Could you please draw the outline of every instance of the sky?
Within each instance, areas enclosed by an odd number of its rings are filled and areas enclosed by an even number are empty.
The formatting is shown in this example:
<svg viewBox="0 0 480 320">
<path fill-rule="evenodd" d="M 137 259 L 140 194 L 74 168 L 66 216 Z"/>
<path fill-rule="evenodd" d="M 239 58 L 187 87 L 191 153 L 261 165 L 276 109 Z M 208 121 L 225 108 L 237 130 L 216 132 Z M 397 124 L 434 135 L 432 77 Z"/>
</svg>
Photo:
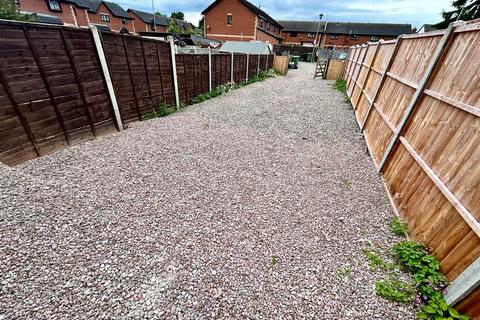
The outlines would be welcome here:
<svg viewBox="0 0 480 320">
<path fill-rule="evenodd" d="M 323 13 L 323 21 L 363 22 L 409 23 L 418 28 L 427 23 L 435 23 L 440 21 L 442 9 L 450 10 L 451 0 L 249 0 L 254 4 L 260 7 L 276 20 L 318 20 L 318 14 Z M 155 10 L 168 15 L 173 11 L 180 11 L 184 12 L 186 19 L 196 25 L 201 18 L 201 12 L 214 0 L 153 0 Z M 152 0 L 114 0 L 125 9 L 132 8 L 151 12 L 152 8 Z"/>
</svg>

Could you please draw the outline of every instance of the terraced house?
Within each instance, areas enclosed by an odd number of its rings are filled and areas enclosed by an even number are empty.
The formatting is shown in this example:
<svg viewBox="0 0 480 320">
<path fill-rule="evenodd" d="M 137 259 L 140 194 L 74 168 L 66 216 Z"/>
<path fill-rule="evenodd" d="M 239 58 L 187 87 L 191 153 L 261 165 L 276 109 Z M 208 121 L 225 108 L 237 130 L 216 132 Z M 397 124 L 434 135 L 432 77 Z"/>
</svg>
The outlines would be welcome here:
<svg viewBox="0 0 480 320">
<path fill-rule="evenodd" d="M 166 32 L 169 24 L 173 22 L 183 31 L 193 30 L 194 27 L 191 23 L 184 21 L 167 17 L 163 15 L 155 14 L 155 16 L 151 13 L 146 12 L 134 9 L 127 9 L 128 13 L 133 20 L 134 33 L 143 32 L 150 32 L 154 31 L 159 32 Z"/>
<path fill-rule="evenodd" d="M 98 0 L 18 0 L 20 11 L 28 13 L 35 13 L 38 15 L 40 22 L 52 24 L 67 25 L 82 27 L 87 27 L 90 25 L 94 25 L 104 30 L 126 33 L 133 33 L 149 31 L 165 32 L 170 22 L 173 21 L 181 30 L 186 31 L 193 28 L 192 24 L 188 22 L 169 18 L 162 15 L 156 15 L 155 20 L 156 28 L 153 27 L 153 14 L 133 9 L 124 10 L 121 6 L 113 2 Z"/>
<path fill-rule="evenodd" d="M 335 22 L 322 22 L 319 29 L 319 23 L 314 21 L 300 21 L 284 20 L 279 22 L 283 27 L 282 35 L 284 44 L 300 45 L 305 46 L 313 46 L 318 29 L 317 43 L 321 43 L 321 45 L 327 48 L 341 48 L 364 43 L 369 41 L 388 40 L 396 38 L 401 34 L 408 34 L 413 32 L 411 24 L 370 23 L 357 23 Z"/>
<path fill-rule="evenodd" d="M 275 44 L 279 44 L 282 40 L 281 31 L 283 26 L 260 8 L 246 0 L 216 0 L 202 12 L 204 19 L 204 33 L 207 38 L 223 41 L 247 41 L 258 40 Z"/>
</svg>

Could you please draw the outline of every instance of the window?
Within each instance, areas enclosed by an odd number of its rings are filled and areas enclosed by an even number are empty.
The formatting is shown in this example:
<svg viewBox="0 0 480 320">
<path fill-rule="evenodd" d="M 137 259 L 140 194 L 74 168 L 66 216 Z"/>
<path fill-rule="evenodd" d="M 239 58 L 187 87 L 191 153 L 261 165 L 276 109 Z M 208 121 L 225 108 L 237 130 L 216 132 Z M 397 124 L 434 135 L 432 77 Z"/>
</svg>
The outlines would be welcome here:
<svg viewBox="0 0 480 320">
<path fill-rule="evenodd" d="M 267 22 L 267 30 L 270 30 L 270 24 L 271 23 Z"/>
<path fill-rule="evenodd" d="M 262 19 L 260 19 L 260 27 L 263 28 L 264 28 L 264 20 Z"/>
<path fill-rule="evenodd" d="M 315 36 L 316 35 L 312 33 L 308 33 L 307 36 L 309 38 L 314 38 Z"/>
<path fill-rule="evenodd" d="M 124 17 L 122 20 L 122 24 L 127 24 L 127 21 Z"/>
<path fill-rule="evenodd" d="M 297 32 L 290 32 L 290 36 L 293 37 L 297 37 L 298 36 Z"/>
<path fill-rule="evenodd" d="M 101 21 L 108 22 L 110 22 L 110 18 L 108 14 L 104 14 L 100 13 L 100 15 Z"/>
<path fill-rule="evenodd" d="M 60 5 L 58 1 L 56 0 L 48 0 L 48 6 L 51 11 L 61 12 L 62 10 Z"/>
<path fill-rule="evenodd" d="M 375 42 L 378 41 L 379 41 L 379 36 L 371 36 L 370 40 Z"/>
<path fill-rule="evenodd" d="M 232 25 L 232 14 L 227 14 L 227 25 L 230 25 L 228 26 Z"/>
<path fill-rule="evenodd" d="M 335 34 L 331 34 L 330 37 L 330 39 L 335 40 L 339 38 L 339 36 Z"/>
<path fill-rule="evenodd" d="M 351 40 L 358 40 L 359 37 L 357 36 L 359 35 L 351 34 L 350 37 Z"/>
</svg>

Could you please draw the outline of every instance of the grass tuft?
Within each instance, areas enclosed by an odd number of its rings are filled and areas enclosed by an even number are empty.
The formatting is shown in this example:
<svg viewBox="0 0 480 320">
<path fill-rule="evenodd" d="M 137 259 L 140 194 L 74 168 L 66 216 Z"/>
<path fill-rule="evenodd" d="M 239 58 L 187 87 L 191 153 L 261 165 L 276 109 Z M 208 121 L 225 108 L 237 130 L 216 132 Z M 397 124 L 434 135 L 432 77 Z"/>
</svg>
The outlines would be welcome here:
<svg viewBox="0 0 480 320">
<path fill-rule="evenodd" d="M 407 223 L 400 219 L 396 217 L 394 217 L 391 221 L 389 225 L 389 228 L 392 233 L 398 236 L 404 236 L 406 235 L 408 231 L 408 227 Z"/>
<path fill-rule="evenodd" d="M 142 119 L 143 121 L 159 117 L 163 117 L 167 116 L 176 112 L 176 107 L 167 104 L 161 103 L 156 108 L 154 107 L 151 112 L 147 112 L 143 114 L 142 115 Z"/>
</svg>

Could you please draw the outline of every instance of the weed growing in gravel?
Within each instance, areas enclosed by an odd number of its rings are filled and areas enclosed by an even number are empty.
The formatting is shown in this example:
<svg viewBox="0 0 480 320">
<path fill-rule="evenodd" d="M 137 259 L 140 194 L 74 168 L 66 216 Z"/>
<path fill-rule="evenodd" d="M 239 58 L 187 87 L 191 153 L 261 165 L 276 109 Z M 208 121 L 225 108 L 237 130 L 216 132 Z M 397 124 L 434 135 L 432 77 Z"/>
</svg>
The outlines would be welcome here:
<svg viewBox="0 0 480 320">
<path fill-rule="evenodd" d="M 277 256 L 272 256 L 272 266 L 274 266 L 278 264 L 279 260 Z"/>
<path fill-rule="evenodd" d="M 392 233 L 398 236 L 404 236 L 406 235 L 408 231 L 408 227 L 407 223 L 400 219 L 396 217 L 394 217 L 391 221 L 389 225 L 389 228 Z"/>
<path fill-rule="evenodd" d="M 353 267 L 349 266 L 351 267 L 345 267 L 338 271 L 338 275 L 342 278 L 349 278 L 353 271 Z"/>
<path fill-rule="evenodd" d="M 344 97 L 344 101 L 347 103 L 351 103 L 351 101 L 347 94 L 347 84 L 346 80 L 340 79 L 339 79 L 333 84 L 333 88 L 343 93 Z"/>
<path fill-rule="evenodd" d="M 390 270 L 391 271 L 396 269 L 397 265 L 391 262 L 386 261 L 380 256 L 378 251 L 372 251 L 367 247 L 364 251 L 364 253 L 367 259 L 372 270 L 376 271 L 378 269 Z"/>
<path fill-rule="evenodd" d="M 147 112 L 143 114 L 142 115 L 142 120 L 147 120 L 158 117 L 162 117 L 167 116 L 176 112 L 176 108 L 175 106 L 167 105 L 169 104 L 160 103 L 157 108 L 153 108 L 151 112 Z"/>
<path fill-rule="evenodd" d="M 396 279 L 391 279 L 387 280 L 380 280 L 375 283 L 375 290 L 378 295 L 391 300 L 403 303 L 408 303 L 413 301 L 414 295 L 414 291 L 410 284 L 404 281 Z"/>
<path fill-rule="evenodd" d="M 201 94 L 193 98 L 191 101 L 192 104 L 195 104 L 203 102 L 215 97 L 222 95 L 246 85 L 256 82 L 263 81 L 269 78 L 276 76 L 276 72 L 272 69 L 267 70 L 262 72 L 254 76 L 247 81 L 240 84 L 232 83 L 222 85 L 218 86 L 213 90 L 209 92 Z"/>
<path fill-rule="evenodd" d="M 422 301 L 426 304 L 416 316 L 420 319 L 460 319 L 465 320 L 470 318 L 468 316 L 459 314 L 457 310 L 448 306 L 443 298 L 443 294 L 447 285 L 447 280 L 440 271 L 440 264 L 436 257 L 430 255 L 425 247 L 421 244 L 411 241 L 405 241 L 394 245 L 393 250 L 397 259 L 402 265 L 412 273 L 413 281 L 420 296 L 417 299 L 417 303 Z"/>
<path fill-rule="evenodd" d="M 442 319 L 447 320 L 452 319 L 469 320 L 468 316 L 462 315 L 455 309 L 447 305 L 443 297 L 446 292 L 447 280 L 440 271 L 440 264 L 436 257 L 430 255 L 427 249 L 421 244 L 411 241 L 403 241 L 393 246 L 392 253 L 399 265 L 386 262 L 381 258 L 378 251 L 372 251 L 370 247 L 365 248 L 365 254 L 371 267 L 375 270 L 381 268 L 389 271 L 388 278 L 377 281 L 375 284 L 376 293 L 381 296 L 391 300 L 407 303 L 413 301 L 418 305 L 423 305 L 417 315 L 417 319 L 426 319 L 435 320 Z M 400 266 L 407 270 L 412 274 L 413 287 L 405 281 L 397 279 L 397 275 L 395 273 Z M 395 218 L 391 224 L 390 230 L 396 234 L 404 234 L 406 227 L 401 220 L 394 222 Z M 416 296 L 415 300 L 412 299 Z"/>
<path fill-rule="evenodd" d="M 352 183 L 350 179 L 347 179 L 343 178 L 342 181 L 342 185 L 343 189 L 348 190 L 350 190 L 352 186 Z"/>
<path fill-rule="evenodd" d="M 347 84 L 346 80 L 340 79 L 338 79 L 333 85 L 335 89 L 343 93 L 344 94 L 346 94 L 346 84 Z"/>
</svg>

